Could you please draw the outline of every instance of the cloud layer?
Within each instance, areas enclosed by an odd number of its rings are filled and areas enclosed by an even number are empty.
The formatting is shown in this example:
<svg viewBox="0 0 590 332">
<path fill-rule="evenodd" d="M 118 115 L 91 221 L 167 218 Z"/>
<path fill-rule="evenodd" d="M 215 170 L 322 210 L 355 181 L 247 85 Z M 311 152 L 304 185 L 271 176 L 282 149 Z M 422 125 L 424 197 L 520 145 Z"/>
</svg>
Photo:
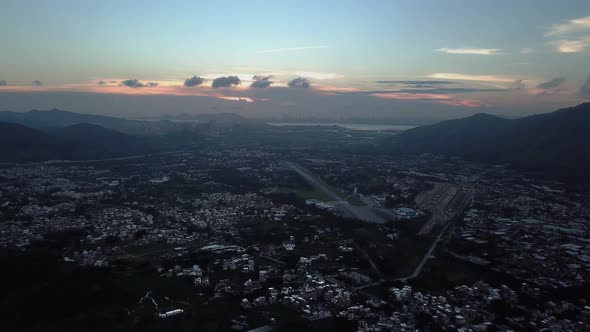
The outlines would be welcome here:
<svg viewBox="0 0 590 332">
<path fill-rule="evenodd" d="M 569 20 L 568 22 L 551 26 L 545 34 L 545 36 L 554 39 L 549 42 L 559 53 L 577 53 L 585 51 L 588 48 L 590 48 L 590 16 Z"/>
<path fill-rule="evenodd" d="M 554 46 L 558 52 L 563 53 L 577 53 L 581 52 L 590 47 L 590 37 L 584 37 L 586 38 L 574 39 L 566 39 L 556 40 L 549 43 Z"/>
<path fill-rule="evenodd" d="M 200 85 L 204 83 L 205 81 L 206 80 L 200 77 L 194 76 L 185 80 L 184 85 L 186 87 L 192 87 Z"/>
<path fill-rule="evenodd" d="M 0 80 L 0 86 L 6 86 L 7 85 L 7 81 L 3 80 Z"/>
<path fill-rule="evenodd" d="M 242 82 L 241 81 L 238 76 L 226 76 L 222 77 L 219 77 L 214 80 L 213 79 L 212 86 L 213 88 L 226 87 L 230 87 L 233 85 L 238 85 Z"/>
<path fill-rule="evenodd" d="M 154 87 L 158 86 L 159 85 L 158 83 L 150 82 L 144 84 L 136 79 L 129 79 L 121 82 L 121 85 L 128 87 L 135 88 Z"/>
<path fill-rule="evenodd" d="M 310 86 L 310 81 L 307 79 L 302 77 L 298 77 L 288 82 L 288 86 L 294 88 L 309 88 Z"/>
<path fill-rule="evenodd" d="M 542 89 L 554 89 L 558 87 L 564 82 L 565 82 L 565 78 L 561 77 L 556 77 L 547 82 L 543 82 L 537 85 L 537 88 Z"/>
<path fill-rule="evenodd" d="M 522 90 L 526 88 L 526 86 L 523 81 L 522 79 L 518 79 L 520 80 L 515 80 L 511 85 L 510 83 L 510 88 L 516 90 Z"/>
<path fill-rule="evenodd" d="M 435 73 L 428 75 L 428 77 L 438 79 L 445 79 L 465 81 L 476 81 L 487 82 L 508 83 L 514 83 L 514 79 L 509 77 L 492 75 L 476 75 L 457 73 Z"/>
<path fill-rule="evenodd" d="M 414 85 L 445 85 L 454 84 L 457 82 L 449 81 L 442 81 L 422 80 L 379 80 L 381 81 L 376 81 L 376 83 L 381 84 L 395 84 Z"/>
<path fill-rule="evenodd" d="M 460 54 L 481 55 L 496 55 L 501 54 L 501 49 L 493 48 L 441 48 L 433 50 L 436 52 L 439 52 L 451 54 Z"/>
<path fill-rule="evenodd" d="M 554 25 L 547 31 L 546 36 L 559 36 L 564 34 L 590 30 L 590 16 L 569 20 L 567 23 Z"/>
<path fill-rule="evenodd" d="M 273 82 L 269 80 L 272 78 L 272 75 L 266 76 L 255 75 L 252 79 L 255 80 L 251 83 L 250 87 L 257 88 L 266 88 L 270 86 Z"/>
</svg>

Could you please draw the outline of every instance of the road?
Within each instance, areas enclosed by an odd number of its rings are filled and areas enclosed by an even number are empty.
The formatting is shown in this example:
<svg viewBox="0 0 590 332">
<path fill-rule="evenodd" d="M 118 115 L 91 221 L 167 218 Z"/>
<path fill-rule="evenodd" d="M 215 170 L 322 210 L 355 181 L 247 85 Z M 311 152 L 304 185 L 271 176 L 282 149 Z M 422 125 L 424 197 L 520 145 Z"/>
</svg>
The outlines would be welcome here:
<svg viewBox="0 0 590 332">
<path fill-rule="evenodd" d="M 398 278 L 397 278 L 393 280 L 405 281 L 416 278 L 420 273 L 423 267 L 428 260 L 430 258 L 442 236 L 448 227 L 448 226 L 452 223 L 448 222 L 438 235 L 433 243 L 416 268 L 415 269 L 412 274 L 411 274 L 406 277 Z"/>
<path fill-rule="evenodd" d="M 424 234 L 423 232 L 430 232 L 436 224 L 442 221 L 446 223 L 435 239 L 433 243 L 413 272 L 413 273 L 405 277 L 394 279 L 404 281 L 415 278 L 419 275 L 422 269 L 436 248 L 446 230 L 452 223 L 451 221 L 462 212 L 469 203 L 474 193 L 470 190 L 453 186 L 438 187 L 429 193 L 421 194 L 416 198 L 419 205 L 426 206 L 431 210 L 432 216 L 419 233 Z M 459 209 L 449 214 L 446 213 L 446 208 L 460 190 L 465 190 L 467 194 L 464 196 Z"/>
<path fill-rule="evenodd" d="M 269 256 L 265 255 L 259 255 L 259 257 L 264 258 L 266 259 L 274 262 L 281 265 L 288 265 L 284 262 Z"/>
</svg>

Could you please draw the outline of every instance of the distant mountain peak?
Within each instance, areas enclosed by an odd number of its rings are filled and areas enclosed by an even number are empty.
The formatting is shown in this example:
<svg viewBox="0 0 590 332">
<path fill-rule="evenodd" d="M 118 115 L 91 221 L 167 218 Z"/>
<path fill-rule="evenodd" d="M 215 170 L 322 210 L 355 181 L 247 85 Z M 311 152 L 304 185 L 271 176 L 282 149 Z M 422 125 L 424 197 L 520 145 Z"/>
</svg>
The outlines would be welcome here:
<svg viewBox="0 0 590 332">
<path fill-rule="evenodd" d="M 470 123 L 484 124 L 487 123 L 499 123 L 507 121 L 511 121 L 509 119 L 486 113 L 479 113 L 475 114 L 465 118 L 460 119 L 456 120 L 466 124 Z"/>
<path fill-rule="evenodd" d="M 518 166 L 545 171 L 574 178 L 579 177 L 590 178 L 586 171 L 590 166 L 590 103 L 586 102 L 574 107 L 561 109 L 553 112 L 533 115 L 516 119 L 507 119 L 484 113 L 479 113 L 463 119 L 444 121 L 440 123 L 408 130 L 391 138 L 387 143 L 394 151 L 414 153 L 434 153 L 458 156 L 473 160 L 496 163 L 510 163 Z"/>
<path fill-rule="evenodd" d="M 585 102 L 573 107 L 576 109 L 587 111 L 590 111 L 590 102 Z"/>
<path fill-rule="evenodd" d="M 490 118 L 488 119 L 496 118 L 500 118 L 498 116 L 486 113 L 477 113 L 467 118 L 483 119 Z"/>
</svg>

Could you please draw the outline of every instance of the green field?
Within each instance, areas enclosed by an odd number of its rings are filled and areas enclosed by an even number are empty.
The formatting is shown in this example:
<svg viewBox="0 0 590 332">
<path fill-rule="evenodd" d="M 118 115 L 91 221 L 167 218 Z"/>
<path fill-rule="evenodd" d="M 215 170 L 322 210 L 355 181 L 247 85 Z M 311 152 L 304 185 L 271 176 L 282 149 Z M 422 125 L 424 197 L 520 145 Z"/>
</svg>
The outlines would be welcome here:
<svg viewBox="0 0 590 332">
<path fill-rule="evenodd" d="M 319 190 L 301 190 L 296 193 L 297 196 L 303 199 L 314 199 L 319 200 L 324 202 L 333 201 L 331 197 L 324 192 Z M 366 206 L 366 204 L 355 196 L 350 195 L 345 200 L 352 205 L 357 206 Z M 341 195 L 342 197 L 346 197 L 346 195 Z"/>
<path fill-rule="evenodd" d="M 307 200 L 308 199 L 314 199 L 319 200 L 325 202 L 332 201 L 333 199 L 325 193 L 321 191 L 317 190 L 301 190 L 296 192 L 297 197 Z"/>
<path fill-rule="evenodd" d="M 347 202 L 354 206 L 366 206 L 366 204 L 362 201 L 356 197 L 354 196 L 350 196 L 346 198 Z"/>
</svg>

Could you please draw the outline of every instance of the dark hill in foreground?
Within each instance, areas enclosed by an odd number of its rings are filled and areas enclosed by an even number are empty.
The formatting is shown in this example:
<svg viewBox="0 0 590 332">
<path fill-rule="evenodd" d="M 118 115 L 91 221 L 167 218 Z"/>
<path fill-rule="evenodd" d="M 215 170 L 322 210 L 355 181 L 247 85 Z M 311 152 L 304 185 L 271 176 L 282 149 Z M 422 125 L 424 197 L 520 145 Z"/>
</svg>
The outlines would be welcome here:
<svg viewBox="0 0 590 332">
<path fill-rule="evenodd" d="M 0 122 L 0 162 L 9 162 L 55 160 L 78 160 L 120 157 L 141 154 L 151 151 L 151 144 L 146 140 L 94 125 L 86 124 L 80 124 L 58 128 L 54 128 L 44 131 L 13 123 L 6 123 Z"/>
</svg>

